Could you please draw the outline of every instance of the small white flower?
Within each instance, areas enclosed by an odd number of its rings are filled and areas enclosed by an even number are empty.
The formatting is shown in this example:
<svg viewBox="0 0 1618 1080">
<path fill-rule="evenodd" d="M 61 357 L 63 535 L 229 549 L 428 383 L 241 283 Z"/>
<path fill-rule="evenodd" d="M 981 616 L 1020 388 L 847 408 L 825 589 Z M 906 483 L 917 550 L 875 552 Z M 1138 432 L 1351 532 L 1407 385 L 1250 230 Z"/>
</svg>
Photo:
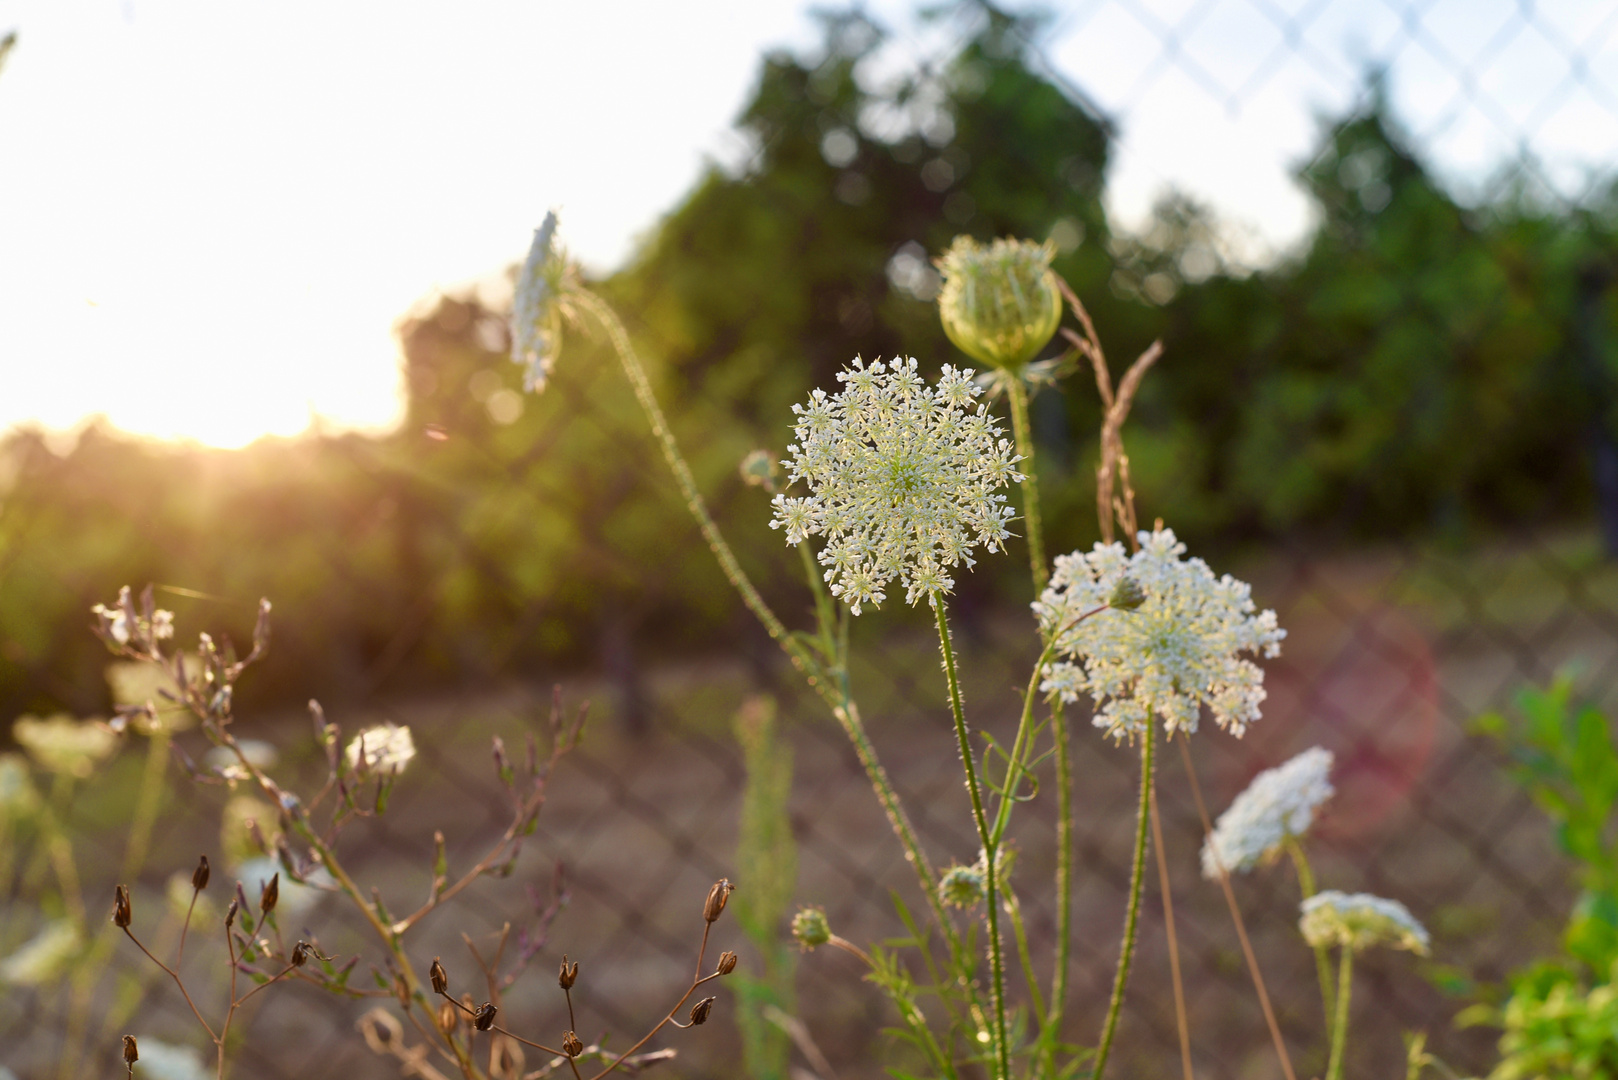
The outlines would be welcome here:
<svg viewBox="0 0 1618 1080">
<path fill-rule="evenodd" d="M 1315 809 L 1335 793 L 1329 779 L 1334 755 L 1322 748 L 1314 746 L 1279 766 L 1259 773 L 1223 814 L 1202 850 L 1203 877 L 1217 881 L 1221 864 L 1228 873 L 1245 872 L 1277 856 L 1288 839 L 1303 836 L 1312 825 Z"/>
<path fill-rule="evenodd" d="M 1336 890 L 1327 890 L 1306 899 L 1301 904 L 1300 930 L 1311 947 L 1338 946 L 1357 952 L 1372 945 L 1385 945 L 1427 955 L 1430 943 L 1429 934 L 1402 903 L 1368 894 L 1346 894 Z"/>
<path fill-rule="evenodd" d="M 346 749 L 347 762 L 353 771 L 362 771 L 400 772 L 416 754 L 411 732 L 408 726 L 386 723 L 365 730 L 351 740 Z"/>
<path fill-rule="evenodd" d="M 1048 665 L 1041 688 L 1071 703 L 1086 692 L 1098 708 L 1093 723 L 1117 739 L 1139 735 L 1154 716 L 1161 718 L 1168 734 L 1197 731 L 1200 708 L 1206 703 L 1218 724 L 1239 737 L 1256 718 L 1265 695 L 1262 670 L 1239 653 L 1276 657 L 1283 636 L 1273 611 L 1256 612 L 1248 585 L 1227 575 L 1218 579 L 1201 559 L 1181 559 L 1186 550 L 1169 529 L 1139 533 L 1140 550 L 1129 556 L 1121 544 L 1097 544 L 1091 552 L 1057 556 L 1051 584 L 1032 606 L 1044 636 L 1054 635 L 1058 654 L 1069 659 Z M 1082 617 L 1109 603 L 1121 578 L 1128 576 L 1146 597 L 1134 611 L 1110 609 Z"/>
<path fill-rule="evenodd" d="M 557 216 L 554 211 L 547 213 L 535 235 L 516 287 L 511 325 L 512 360 L 525 368 L 524 385 L 526 390 L 537 392 L 543 389 L 559 353 L 561 329 L 558 301 L 565 260 L 555 249 Z"/>
<path fill-rule="evenodd" d="M 811 494 L 800 499 L 777 494 L 772 528 L 785 528 L 787 542 L 794 545 L 815 534 L 826 540 L 818 556 L 832 593 L 859 615 L 864 604 L 881 605 L 886 583 L 897 577 L 906 588 L 908 603 L 949 593 L 954 584 L 945 567 L 973 566 L 972 549 L 1003 550 L 1013 512 L 996 489 L 1024 478 L 1013 468 L 1020 459 L 982 405 L 972 406 L 979 389 L 971 380 L 972 372 L 945 365 L 937 385 L 929 388 L 919 376 L 914 358 L 867 364 L 859 358 L 837 376 L 845 388 L 835 396 L 816 389 L 806 405 L 794 405 L 796 443 L 788 447 L 788 480 L 807 483 Z"/>
<path fill-rule="evenodd" d="M 174 632 L 174 616 L 171 611 L 163 609 L 157 609 L 153 612 L 152 625 L 152 636 L 156 639 L 160 640 L 173 638 Z"/>
</svg>

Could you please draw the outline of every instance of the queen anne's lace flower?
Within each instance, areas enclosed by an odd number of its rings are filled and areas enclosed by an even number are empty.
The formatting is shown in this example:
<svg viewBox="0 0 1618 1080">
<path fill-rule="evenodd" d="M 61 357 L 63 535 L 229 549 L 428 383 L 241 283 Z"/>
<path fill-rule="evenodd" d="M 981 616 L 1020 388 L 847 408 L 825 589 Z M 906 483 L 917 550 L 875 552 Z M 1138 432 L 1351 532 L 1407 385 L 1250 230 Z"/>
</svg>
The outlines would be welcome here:
<svg viewBox="0 0 1618 1080">
<path fill-rule="evenodd" d="M 1385 945 L 1427 955 L 1430 940 L 1428 933 L 1402 903 L 1368 894 L 1346 894 L 1336 890 L 1327 890 L 1305 899 L 1301 906 L 1300 930 L 1311 947 L 1340 946 L 1356 952 L 1373 945 Z"/>
<path fill-rule="evenodd" d="M 351 741 L 345 750 L 350 769 L 367 771 L 385 773 L 401 771 L 416 754 L 411 732 L 408 726 L 387 723 L 364 730 Z"/>
<path fill-rule="evenodd" d="M 1288 839 L 1303 836 L 1311 826 L 1316 808 L 1335 793 L 1328 779 L 1334 756 L 1325 749 L 1315 746 L 1277 767 L 1260 772 L 1222 815 L 1202 850 L 1203 876 L 1217 881 L 1221 864 L 1227 873 L 1245 872 L 1277 856 Z"/>
<path fill-rule="evenodd" d="M 535 235 L 516 287 L 511 324 L 512 361 L 524 367 L 524 385 L 526 390 L 538 392 L 543 389 L 559 353 L 561 329 L 558 301 L 565 261 L 555 249 L 555 235 L 558 222 L 555 212 L 548 212 Z"/>
<path fill-rule="evenodd" d="M 1057 557 L 1051 583 L 1033 607 L 1045 637 L 1054 635 L 1058 654 L 1071 659 L 1047 665 L 1042 689 L 1072 703 L 1085 692 L 1099 708 L 1093 722 L 1117 739 L 1141 734 L 1153 716 L 1160 716 L 1168 733 L 1197 730 L 1200 707 L 1206 703 L 1218 724 L 1239 737 L 1257 716 L 1265 695 L 1262 670 L 1239 653 L 1276 656 L 1285 631 L 1278 628 L 1273 610 L 1256 613 L 1248 585 L 1228 575 L 1218 579 L 1201 559 L 1181 559 L 1186 549 L 1168 529 L 1139 533 L 1140 550 L 1128 556 L 1121 544 L 1096 544 L 1094 551 Z M 1082 617 L 1108 604 L 1120 580 L 1127 575 L 1146 596 L 1135 611 L 1105 610 L 1086 618 Z"/>
<path fill-rule="evenodd" d="M 886 597 L 882 587 L 897 576 L 906 587 L 908 603 L 950 592 L 954 583 L 944 568 L 973 563 L 973 547 L 1003 550 L 1013 512 L 997 489 L 1024 478 L 1014 467 L 1019 458 L 983 405 L 972 406 L 980 389 L 971 381 L 972 371 L 945 365 L 937 385 L 929 388 L 918 374 L 915 359 L 866 364 L 859 358 L 837 376 L 845 388 L 834 396 L 815 389 L 807 404 L 793 406 L 798 419 L 787 465 L 790 482 L 806 481 L 811 494 L 801 497 L 775 496 L 773 528 L 785 528 L 787 542 L 794 545 L 815 534 L 826 538 L 818 557 L 831 590 L 858 615 L 864 603 L 879 605 Z"/>
</svg>

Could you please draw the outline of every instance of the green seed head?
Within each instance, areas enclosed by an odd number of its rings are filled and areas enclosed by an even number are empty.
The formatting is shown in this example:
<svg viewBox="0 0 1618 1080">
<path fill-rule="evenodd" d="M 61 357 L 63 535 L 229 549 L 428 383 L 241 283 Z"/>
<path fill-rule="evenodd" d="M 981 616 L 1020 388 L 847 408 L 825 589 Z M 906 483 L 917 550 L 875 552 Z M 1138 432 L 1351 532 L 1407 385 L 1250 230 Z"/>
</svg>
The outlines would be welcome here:
<svg viewBox="0 0 1618 1080">
<path fill-rule="evenodd" d="M 1003 369 L 1018 370 L 1034 358 L 1054 336 L 1062 316 L 1062 299 L 1055 274 L 1049 267 L 1056 250 L 1052 244 L 1003 238 L 982 246 L 968 236 L 959 236 L 936 263 L 945 279 L 938 298 L 942 324 L 952 343 L 978 361 Z"/>
<path fill-rule="evenodd" d="M 792 936 L 804 950 L 810 950 L 830 942 L 831 932 L 824 911 L 818 908 L 806 908 L 799 911 L 792 920 Z"/>
</svg>

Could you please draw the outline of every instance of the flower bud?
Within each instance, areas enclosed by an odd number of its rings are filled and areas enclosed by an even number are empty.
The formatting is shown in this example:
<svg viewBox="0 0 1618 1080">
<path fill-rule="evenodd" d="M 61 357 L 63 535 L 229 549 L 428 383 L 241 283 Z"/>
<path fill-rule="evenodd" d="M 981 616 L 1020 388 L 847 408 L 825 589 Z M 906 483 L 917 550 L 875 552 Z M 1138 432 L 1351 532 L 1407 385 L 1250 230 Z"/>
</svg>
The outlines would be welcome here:
<svg viewBox="0 0 1618 1080">
<path fill-rule="evenodd" d="M 1142 587 L 1133 577 L 1126 575 L 1119 578 L 1108 601 L 1109 606 L 1115 610 L 1132 611 L 1142 606 L 1147 598 Z"/>
<path fill-rule="evenodd" d="M 576 1058 L 584 1051 L 584 1046 L 574 1031 L 570 1030 L 563 1036 L 562 1049 L 569 1058 Z"/>
<path fill-rule="evenodd" d="M 192 876 L 192 882 L 194 890 L 199 892 L 207 887 L 210 876 L 210 868 L 208 858 L 204 855 L 199 857 L 199 863 Z"/>
<path fill-rule="evenodd" d="M 138 1048 L 136 1038 L 131 1035 L 124 1035 L 123 1040 L 123 1059 L 127 1065 L 132 1065 L 139 1060 Z"/>
<path fill-rule="evenodd" d="M 755 449 L 747 454 L 739 464 L 739 473 L 744 482 L 749 485 L 763 488 L 767 493 L 772 494 L 776 491 L 781 474 L 781 470 L 777 461 L 767 450 Z"/>
<path fill-rule="evenodd" d="M 728 975 L 737 967 L 738 957 L 734 951 L 727 951 L 722 952 L 716 967 L 716 973 L 720 975 Z"/>
<path fill-rule="evenodd" d="M 1004 238 L 982 246 L 968 236 L 959 236 L 936 263 L 945 278 L 938 299 L 942 325 L 951 341 L 970 356 L 994 367 L 1016 371 L 1032 360 L 1054 335 L 1062 316 L 1062 298 L 1056 277 L 1049 265 L 1055 253 L 1054 245 Z"/>
<path fill-rule="evenodd" d="M 702 1025 L 708 1018 L 716 999 L 711 996 L 701 1000 L 692 1007 L 689 1019 L 692 1026 Z"/>
<path fill-rule="evenodd" d="M 447 974 L 439 959 L 435 957 L 429 972 L 431 985 L 434 992 L 441 995 L 447 993 Z"/>
<path fill-rule="evenodd" d="M 706 899 L 704 909 L 704 918 L 706 922 L 713 923 L 719 918 L 728 901 L 728 897 L 735 887 L 726 879 L 722 879 L 713 885 Z"/>
<path fill-rule="evenodd" d="M 233 898 L 227 910 L 225 918 L 225 925 L 228 931 L 233 925 L 239 909 L 239 901 Z"/>
<path fill-rule="evenodd" d="M 132 919 L 132 910 L 129 892 L 126 886 L 119 884 L 115 886 L 115 908 L 112 921 L 118 928 L 126 928 L 130 926 Z"/>
<path fill-rule="evenodd" d="M 984 872 L 978 866 L 968 867 L 954 864 L 941 875 L 938 886 L 939 899 L 944 905 L 964 909 L 973 907 L 984 899 L 986 891 Z"/>
<path fill-rule="evenodd" d="M 570 965 L 565 954 L 561 962 L 558 978 L 559 987 L 568 991 L 574 984 L 578 976 L 579 967 L 576 962 Z"/>
<path fill-rule="evenodd" d="M 498 1008 L 490 1002 L 486 1003 L 474 1013 L 474 1025 L 477 1031 L 487 1031 L 492 1028 Z"/>
<path fill-rule="evenodd" d="M 273 912 L 277 904 L 279 895 L 279 888 L 278 884 L 279 872 L 276 872 L 267 884 L 262 887 L 260 901 L 261 913 L 266 916 Z"/>
<path fill-rule="evenodd" d="M 819 908 L 806 908 L 799 911 L 792 920 L 791 929 L 792 936 L 804 950 L 810 950 L 828 943 L 831 937 L 831 932 L 824 911 Z"/>
</svg>

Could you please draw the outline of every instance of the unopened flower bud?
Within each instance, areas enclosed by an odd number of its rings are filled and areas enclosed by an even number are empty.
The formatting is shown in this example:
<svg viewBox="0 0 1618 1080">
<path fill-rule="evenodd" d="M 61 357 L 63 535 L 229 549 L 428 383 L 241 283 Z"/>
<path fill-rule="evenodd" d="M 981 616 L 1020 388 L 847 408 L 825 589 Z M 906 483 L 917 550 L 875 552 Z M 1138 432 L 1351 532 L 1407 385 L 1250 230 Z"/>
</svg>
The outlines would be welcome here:
<svg viewBox="0 0 1618 1080">
<path fill-rule="evenodd" d="M 486 1002 L 483 1006 L 476 1011 L 473 1018 L 475 1028 L 480 1031 L 487 1031 L 492 1028 L 498 1008 L 490 1002 Z"/>
<path fill-rule="evenodd" d="M 744 482 L 750 486 L 760 487 L 772 495 L 776 491 L 781 474 L 781 469 L 776 459 L 767 450 L 757 449 L 748 453 L 739 464 L 739 472 Z"/>
<path fill-rule="evenodd" d="M 446 993 L 448 984 L 447 974 L 439 959 L 435 958 L 430 968 L 429 974 L 432 988 L 435 993 L 442 995 Z"/>
<path fill-rule="evenodd" d="M 115 908 L 112 921 L 118 928 L 126 928 L 130 926 L 132 919 L 132 910 L 129 892 L 126 886 L 119 884 L 115 886 Z"/>
<path fill-rule="evenodd" d="M 703 1024 L 708 1018 L 716 999 L 710 996 L 701 1000 L 692 1007 L 690 1014 L 690 1024 L 694 1026 Z"/>
<path fill-rule="evenodd" d="M 570 1030 L 565 1033 L 562 1043 L 562 1049 L 569 1058 L 576 1058 L 584 1051 L 584 1046 L 574 1031 Z"/>
<path fill-rule="evenodd" d="M 998 368 L 1016 371 L 1032 360 L 1054 335 L 1062 316 L 1062 298 L 1056 277 L 1049 265 L 1055 253 L 1054 245 L 1004 238 L 982 246 L 968 236 L 959 236 L 936 263 L 944 279 L 938 298 L 942 326 L 952 342 L 971 357 Z"/>
<path fill-rule="evenodd" d="M 233 925 L 239 909 L 239 901 L 233 898 L 227 910 L 225 921 L 225 925 L 228 931 Z"/>
<path fill-rule="evenodd" d="M 971 908 L 985 898 L 985 875 L 978 866 L 970 867 L 955 865 L 948 868 L 940 877 L 938 887 L 939 900 L 945 905 L 963 909 Z"/>
<path fill-rule="evenodd" d="M 193 889 L 199 892 L 207 887 L 210 877 L 210 868 L 208 858 L 204 855 L 199 857 L 199 863 L 194 871 L 192 879 Z"/>
<path fill-rule="evenodd" d="M 727 879 L 722 879 L 713 885 L 706 899 L 704 909 L 704 918 L 706 922 L 713 923 L 719 918 L 725 907 L 730 894 L 735 888 Z"/>
<path fill-rule="evenodd" d="M 567 991 L 573 986 L 578 976 L 579 967 L 577 963 L 569 964 L 565 953 L 561 963 L 558 978 L 559 987 Z"/>
<path fill-rule="evenodd" d="M 278 881 L 279 877 L 279 871 L 273 875 L 269 882 L 262 887 L 260 901 L 261 913 L 266 916 L 273 912 L 278 901 L 279 893 Z"/>
<path fill-rule="evenodd" d="M 806 908 L 799 911 L 792 920 L 791 929 L 792 936 L 804 950 L 810 950 L 828 943 L 831 937 L 831 932 L 824 911 L 819 908 Z"/>
<path fill-rule="evenodd" d="M 131 1035 L 124 1035 L 123 1040 L 123 1059 L 127 1065 L 132 1065 L 139 1060 L 138 1048 L 136 1038 Z"/>
<path fill-rule="evenodd" d="M 716 966 L 716 974 L 727 975 L 734 971 L 737 965 L 738 957 L 734 951 L 723 951 Z"/>
<path fill-rule="evenodd" d="M 1108 601 L 1110 607 L 1117 610 L 1132 611 L 1142 606 L 1147 598 L 1142 587 L 1133 577 L 1126 575 L 1119 578 Z"/>
</svg>

